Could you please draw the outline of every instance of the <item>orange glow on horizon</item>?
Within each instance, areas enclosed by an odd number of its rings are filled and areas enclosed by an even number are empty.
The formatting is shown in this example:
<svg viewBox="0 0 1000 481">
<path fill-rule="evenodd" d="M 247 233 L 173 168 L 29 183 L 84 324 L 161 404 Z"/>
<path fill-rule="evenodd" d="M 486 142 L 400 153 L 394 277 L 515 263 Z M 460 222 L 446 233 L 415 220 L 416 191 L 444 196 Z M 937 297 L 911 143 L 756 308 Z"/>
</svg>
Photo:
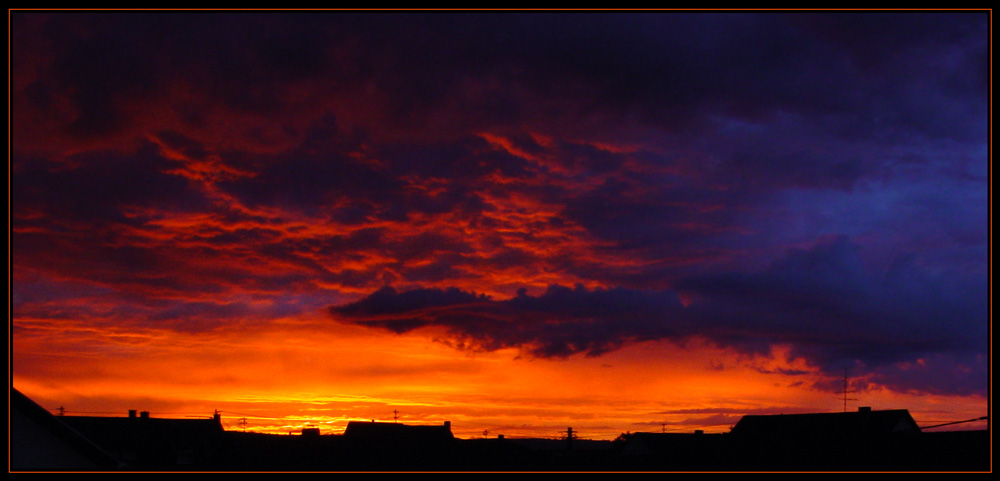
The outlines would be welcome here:
<svg viewBox="0 0 1000 481">
<path fill-rule="evenodd" d="M 559 430 L 572 425 L 584 438 L 611 439 L 626 431 L 727 431 L 741 413 L 835 411 L 841 406 L 837 394 L 808 387 L 820 379 L 816 374 L 778 375 L 777 368 L 791 369 L 804 366 L 786 361 L 779 350 L 771 357 L 746 358 L 694 341 L 681 348 L 668 342 L 648 342 L 629 346 L 598 358 L 574 357 L 563 360 L 529 359 L 510 349 L 487 353 L 462 353 L 444 345 L 426 342 L 427 334 L 387 335 L 335 323 L 318 329 L 317 321 L 301 319 L 285 327 L 193 334 L 154 330 L 118 332 L 68 325 L 60 320 L 16 320 L 15 326 L 14 386 L 51 409 L 64 405 L 68 412 L 124 412 L 128 409 L 148 410 L 155 416 L 211 414 L 214 409 L 222 410 L 228 429 L 241 429 L 235 419 L 247 417 L 248 430 L 283 434 L 316 424 L 326 433 L 340 433 L 350 420 L 391 420 L 393 408 L 402 412 L 401 422 L 416 424 L 451 421 L 459 437 L 474 437 L 483 430 L 520 437 L 556 437 Z M 876 388 L 856 395 L 860 403 L 878 409 L 910 408 L 919 423 L 977 417 L 985 401 L 977 397 L 910 396 Z"/>
</svg>

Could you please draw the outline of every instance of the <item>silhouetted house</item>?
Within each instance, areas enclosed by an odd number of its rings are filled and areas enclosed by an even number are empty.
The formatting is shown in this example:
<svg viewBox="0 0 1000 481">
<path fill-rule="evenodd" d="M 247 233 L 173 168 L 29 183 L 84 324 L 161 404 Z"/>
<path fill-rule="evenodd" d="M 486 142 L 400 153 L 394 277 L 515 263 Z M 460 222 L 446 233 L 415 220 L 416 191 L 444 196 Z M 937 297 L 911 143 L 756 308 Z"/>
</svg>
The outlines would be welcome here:
<svg viewBox="0 0 1000 481">
<path fill-rule="evenodd" d="M 776 438 L 800 440 L 823 438 L 865 437 L 878 436 L 896 433 L 919 433 L 920 429 L 907 410 L 887 410 L 875 411 L 862 406 L 857 412 L 846 412 L 773 415 L 746 415 L 731 429 L 734 436 L 745 438 Z"/>
<path fill-rule="evenodd" d="M 82 470 L 99 471 L 116 469 L 119 465 L 118 460 L 79 432 L 62 422 L 63 417 L 54 416 L 22 393 L 11 387 L 10 438 L 10 467 L 12 471 L 27 470 Z"/>
<path fill-rule="evenodd" d="M 408 425 L 400 423 L 352 422 L 348 424 L 343 436 L 345 449 L 349 451 L 358 468 L 420 469 L 452 466 L 455 461 L 456 441 L 451 431 L 450 421 L 446 421 L 443 425 Z"/>
<path fill-rule="evenodd" d="M 132 409 L 126 417 L 62 416 L 61 420 L 121 461 L 126 469 L 194 469 L 210 465 L 223 432 L 219 415 L 206 419 L 167 419 L 150 417 L 148 412 L 137 413 Z"/>
<path fill-rule="evenodd" d="M 453 441 L 454 437 L 451 431 L 450 421 L 446 421 L 443 425 L 408 425 L 400 423 L 383 423 L 350 421 L 344 433 L 345 439 L 351 442 L 395 442 L 444 443 Z"/>
<path fill-rule="evenodd" d="M 919 428 L 907 410 L 894 410 L 874 411 L 869 408 L 861 408 L 855 412 L 775 415 L 746 415 L 732 428 L 734 462 L 744 469 L 860 470 L 910 469 L 916 464 L 915 453 L 910 447 L 921 434 Z"/>
</svg>

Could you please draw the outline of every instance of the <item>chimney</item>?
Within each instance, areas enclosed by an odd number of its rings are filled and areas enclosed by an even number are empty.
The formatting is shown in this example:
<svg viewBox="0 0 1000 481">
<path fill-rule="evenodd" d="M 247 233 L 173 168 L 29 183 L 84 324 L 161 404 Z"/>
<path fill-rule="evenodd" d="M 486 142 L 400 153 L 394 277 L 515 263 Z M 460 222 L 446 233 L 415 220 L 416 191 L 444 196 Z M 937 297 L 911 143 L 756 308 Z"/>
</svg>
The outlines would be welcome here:
<svg viewBox="0 0 1000 481">
<path fill-rule="evenodd" d="M 694 431 L 694 434 L 699 435 L 705 434 L 704 433 L 704 431 L 700 429 Z"/>
<path fill-rule="evenodd" d="M 505 438 L 504 434 L 499 434 L 497 437 L 497 439 L 501 440 L 505 439 Z"/>
<path fill-rule="evenodd" d="M 859 413 L 869 413 L 872 411 L 871 407 L 859 407 L 858 410 Z"/>
<path fill-rule="evenodd" d="M 151 414 L 147 411 L 143 411 L 139 413 L 141 419 L 149 419 L 149 414 Z"/>
<path fill-rule="evenodd" d="M 132 419 L 136 418 L 137 414 L 137 410 L 133 409 L 129 409 L 131 410 L 128 410 L 128 416 L 131 420 Z"/>
<path fill-rule="evenodd" d="M 444 427 L 450 431 L 451 427 L 451 422 L 449 421 L 444 421 Z"/>
</svg>

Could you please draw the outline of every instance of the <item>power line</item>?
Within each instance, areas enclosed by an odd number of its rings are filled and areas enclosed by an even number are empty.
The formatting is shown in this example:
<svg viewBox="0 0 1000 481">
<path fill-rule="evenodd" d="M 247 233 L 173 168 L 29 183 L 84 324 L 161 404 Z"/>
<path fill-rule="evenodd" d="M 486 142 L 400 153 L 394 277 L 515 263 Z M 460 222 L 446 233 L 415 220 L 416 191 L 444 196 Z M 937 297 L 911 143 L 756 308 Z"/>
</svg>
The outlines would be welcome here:
<svg viewBox="0 0 1000 481">
<path fill-rule="evenodd" d="M 960 421 L 949 422 L 930 426 L 920 427 L 921 430 L 934 428 L 943 426 L 959 424 L 971 422 L 982 421 L 988 420 L 988 416 L 982 416 L 982 417 Z"/>
</svg>

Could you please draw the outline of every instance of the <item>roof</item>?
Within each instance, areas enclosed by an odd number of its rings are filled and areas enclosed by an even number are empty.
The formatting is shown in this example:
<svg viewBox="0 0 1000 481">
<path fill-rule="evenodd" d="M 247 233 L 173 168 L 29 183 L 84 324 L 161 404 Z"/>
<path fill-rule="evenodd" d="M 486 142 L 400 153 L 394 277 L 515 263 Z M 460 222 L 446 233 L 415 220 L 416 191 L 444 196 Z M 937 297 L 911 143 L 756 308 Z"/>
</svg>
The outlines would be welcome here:
<svg viewBox="0 0 1000 481">
<path fill-rule="evenodd" d="M 216 419 L 182 419 L 123 417 L 70 416 L 60 417 L 64 422 L 82 432 L 93 433 L 93 438 L 122 438 L 137 434 L 145 436 L 166 437 L 176 439 L 206 435 L 223 431 L 220 421 Z"/>
<path fill-rule="evenodd" d="M 85 436 L 67 425 L 22 393 L 12 387 L 11 392 L 10 443 L 11 468 L 15 470 L 24 469 L 111 469 L 118 467 L 120 462 Z"/>
<path fill-rule="evenodd" d="M 885 410 L 877 411 L 861 409 L 857 412 L 792 414 L 784 415 L 746 415 L 732 429 L 732 435 L 746 438 L 755 437 L 777 437 L 799 439 L 882 435 L 894 433 L 916 433 L 921 431 L 907 410 Z"/>
<path fill-rule="evenodd" d="M 139 417 L 62 416 L 60 420 L 86 436 L 105 450 L 113 454 L 127 466 L 139 468 L 169 468 L 181 465 L 200 465 L 208 462 L 216 439 L 224 432 L 219 418 L 201 419 L 175 419 Z"/>
<path fill-rule="evenodd" d="M 350 458 L 349 464 L 352 469 L 426 470 L 439 470 L 458 466 L 461 461 L 457 451 L 458 445 L 447 422 L 443 425 L 418 425 L 414 426 L 397 423 L 349 422 L 343 436 L 344 446 L 342 453 Z"/>
<path fill-rule="evenodd" d="M 400 423 L 382 423 L 353 421 L 348 423 L 344 437 L 353 441 L 407 442 L 448 441 L 455 440 L 450 428 L 450 423 L 447 422 L 443 425 L 407 425 Z"/>
</svg>

